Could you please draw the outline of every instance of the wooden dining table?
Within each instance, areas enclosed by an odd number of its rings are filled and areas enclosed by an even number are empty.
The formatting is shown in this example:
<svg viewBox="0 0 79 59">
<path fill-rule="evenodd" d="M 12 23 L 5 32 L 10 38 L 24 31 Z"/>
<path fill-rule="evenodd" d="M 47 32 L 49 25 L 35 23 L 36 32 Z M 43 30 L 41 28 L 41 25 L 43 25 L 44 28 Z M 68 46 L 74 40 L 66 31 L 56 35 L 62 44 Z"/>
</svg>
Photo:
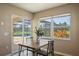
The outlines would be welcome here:
<svg viewBox="0 0 79 59">
<path fill-rule="evenodd" d="M 28 51 L 32 51 L 34 53 L 31 55 L 35 56 L 36 55 L 36 51 L 43 47 L 45 47 L 48 43 L 41 44 L 41 42 L 36 42 L 34 39 L 33 41 L 32 39 L 31 44 L 26 44 L 28 43 L 22 44 L 21 43 L 17 45 L 19 45 L 19 57 L 20 55 L 23 50 L 22 48 L 24 47 L 25 49 L 26 47 L 27 53 L 28 56 Z"/>
</svg>

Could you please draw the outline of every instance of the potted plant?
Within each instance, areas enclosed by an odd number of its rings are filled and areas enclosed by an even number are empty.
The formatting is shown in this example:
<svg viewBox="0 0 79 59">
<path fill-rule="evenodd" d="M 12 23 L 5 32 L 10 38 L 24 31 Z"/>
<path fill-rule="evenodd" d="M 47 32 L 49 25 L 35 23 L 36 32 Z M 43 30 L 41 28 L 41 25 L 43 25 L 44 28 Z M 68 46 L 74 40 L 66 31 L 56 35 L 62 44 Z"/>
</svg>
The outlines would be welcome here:
<svg viewBox="0 0 79 59">
<path fill-rule="evenodd" d="M 44 36 L 44 33 L 42 29 L 43 28 L 39 28 L 35 27 L 35 32 L 37 36 L 37 41 L 39 44 L 39 36 L 40 38 L 43 34 Z"/>
</svg>

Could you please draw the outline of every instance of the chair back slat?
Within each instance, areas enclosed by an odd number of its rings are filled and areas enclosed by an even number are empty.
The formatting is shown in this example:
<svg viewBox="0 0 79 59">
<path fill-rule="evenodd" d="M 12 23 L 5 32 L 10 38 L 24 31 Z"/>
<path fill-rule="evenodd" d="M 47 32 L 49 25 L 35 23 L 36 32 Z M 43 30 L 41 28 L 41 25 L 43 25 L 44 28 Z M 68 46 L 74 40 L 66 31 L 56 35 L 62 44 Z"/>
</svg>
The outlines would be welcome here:
<svg viewBox="0 0 79 59">
<path fill-rule="evenodd" d="M 54 41 L 48 41 L 48 46 L 47 50 L 48 54 L 49 52 L 53 52 L 54 54 Z"/>
</svg>

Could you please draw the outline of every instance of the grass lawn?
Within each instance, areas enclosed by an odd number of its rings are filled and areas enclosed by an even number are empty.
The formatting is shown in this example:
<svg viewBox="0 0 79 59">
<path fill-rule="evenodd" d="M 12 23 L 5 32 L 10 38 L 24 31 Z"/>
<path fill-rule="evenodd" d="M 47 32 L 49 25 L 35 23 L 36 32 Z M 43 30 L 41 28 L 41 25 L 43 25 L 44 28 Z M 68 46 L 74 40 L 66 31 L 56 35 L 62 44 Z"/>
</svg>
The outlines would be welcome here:
<svg viewBox="0 0 79 59">
<path fill-rule="evenodd" d="M 27 34 L 31 34 L 31 32 L 25 32 L 17 31 L 12 34 L 14 35 L 16 36 L 17 35 Z"/>
</svg>

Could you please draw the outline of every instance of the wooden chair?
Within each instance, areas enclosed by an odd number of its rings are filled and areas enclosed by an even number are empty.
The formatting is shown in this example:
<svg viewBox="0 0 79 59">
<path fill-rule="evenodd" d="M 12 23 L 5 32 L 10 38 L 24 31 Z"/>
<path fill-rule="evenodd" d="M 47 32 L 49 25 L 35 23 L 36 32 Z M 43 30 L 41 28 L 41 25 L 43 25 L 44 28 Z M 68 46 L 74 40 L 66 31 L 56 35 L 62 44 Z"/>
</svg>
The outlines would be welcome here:
<svg viewBox="0 0 79 59">
<path fill-rule="evenodd" d="M 54 41 L 48 41 L 47 49 L 40 49 L 37 51 L 37 55 L 38 55 L 49 56 L 47 55 L 53 56 L 54 54 Z"/>
</svg>

